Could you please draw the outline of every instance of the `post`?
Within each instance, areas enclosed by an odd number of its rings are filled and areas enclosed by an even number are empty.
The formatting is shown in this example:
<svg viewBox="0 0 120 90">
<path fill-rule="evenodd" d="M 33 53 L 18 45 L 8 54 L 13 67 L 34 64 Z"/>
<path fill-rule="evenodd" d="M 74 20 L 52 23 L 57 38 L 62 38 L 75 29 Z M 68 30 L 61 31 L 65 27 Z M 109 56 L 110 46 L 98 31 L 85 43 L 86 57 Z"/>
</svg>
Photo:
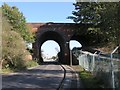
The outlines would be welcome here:
<svg viewBox="0 0 120 90">
<path fill-rule="evenodd" d="M 115 90 L 115 83 L 114 72 L 113 67 L 114 69 L 113 58 L 113 53 L 117 52 L 115 51 L 120 47 L 118 46 L 112 51 L 111 56 L 111 67 L 112 79 L 112 86 L 113 90 Z"/>
<path fill-rule="evenodd" d="M 70 49 L 70 66 L 72 66 L 72 51 Z"/>
<path fill-rule="evenodd" d="M 68 46 L 68 50 L 69 56 L 68 54 L 69 58 L 69 63 L 71 67 L 71 53 L 70 46 L 70 42 L 68 41 L 66 41 L 65 45 Z M 69 52 L 69 50 L 70 50 L 70 51 Z"/>
<path fill-rule="evenodd" d="M 114 76 L 114 72 L 113 68 L 114 66 L 112 58 L 113 60 L 113 53 L 111 53 L 111 66 L 112 78 L 112 86 L 113 90 L 115 90 L 115 83 Z"/>
<path fill-rule="evenodd" d="M 95 66 L 95 54 L 98 52 L 96 51 L 93 55 L 93 59 L 92 66 L 93 64 L 92 69 L 92 73 L 93 73 Z"/>
</svg>

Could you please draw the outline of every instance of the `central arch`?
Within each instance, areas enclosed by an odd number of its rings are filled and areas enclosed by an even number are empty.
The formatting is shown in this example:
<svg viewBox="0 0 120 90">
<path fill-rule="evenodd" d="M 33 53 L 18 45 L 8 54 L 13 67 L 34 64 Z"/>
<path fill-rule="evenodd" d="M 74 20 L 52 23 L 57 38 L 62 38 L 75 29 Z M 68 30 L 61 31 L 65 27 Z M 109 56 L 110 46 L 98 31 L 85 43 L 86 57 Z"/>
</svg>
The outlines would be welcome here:
<svg viewBox="0 0 120 90">
<path fill-rule="evenodd" d="M 64 42 L 65 44 L 65 39 L 63 37 L 59 32 L 53 31 L 44 31 L 46 32 L 42 32 L 39 36 L 38 40 L 39 42 L 38 41 L 39 53 L 39 61 L 40 63 L 43 62 L 41 55 L 41 47 L 44 42 L 48 40 L 53 40 L 57 42 L 59 44 L 60 48 L 59 57 L 58 55 L 59 59 L 59 62 L 64 63 L 66 63 L 66 60 L 64 60 L 65 54 L 65 46 Z"/>
<path fill-rule="evenodd" d="M 44 42 L 41 47 L 42 51 L 41 49 L 41 54 L 44 62 L 53 62 L 58 61 L 58 54 L 60 51 L 60 47 L 58 43 L 56 41 L 52 40 L 48 40 Z"/>
</svg>

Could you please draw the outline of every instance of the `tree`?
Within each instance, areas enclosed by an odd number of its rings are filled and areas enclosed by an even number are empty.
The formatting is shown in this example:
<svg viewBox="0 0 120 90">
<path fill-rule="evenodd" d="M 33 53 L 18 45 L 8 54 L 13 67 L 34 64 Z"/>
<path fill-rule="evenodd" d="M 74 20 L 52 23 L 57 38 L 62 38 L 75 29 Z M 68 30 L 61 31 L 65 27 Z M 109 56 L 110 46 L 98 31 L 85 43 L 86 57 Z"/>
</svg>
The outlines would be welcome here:
<svg viewBox="0 0 120 90">
<path fill-rule="evenodd" d="M 75 6 L 75 10 L 77 10 L 72 12 L 72 14 L 75 16 L 69 16 L 68 19 L 73 19 L 74 22 L 79 23 L 90 24 L 90 23 L 94 24 L 98 24 L 100 21 L 100 15 L 98 13 L 99 8 L 98 10 L 99 6 L 100 8 L 99 4 L 94 2 L 95 3 L 87 2 L 79 2 L 72 4 Z"/>
<path fill-rule="evenodd" d="M 117 45 L 118 44 L 120 44 L 120 38 L 119 40 L 120 36 L 119 37 L 120 33 L 120 29 L 119 31 L 120 27 L 120 21 L 118 20 L 120 20 L 119 16 L 120 6 L 120 2 L 115 2 L 111 3 L 104 3 L 104 8 L 105 6 L 104 12 L 101 13 L 102 19 L 101 17 L 102 23 L 101 30 L 108 36 L 109 42 L 113 42 Z"/>
<path fill-rule="evenodd" d="M 52 56 L 51 59 L 56 60 L 57 58 L 57 56 Z"/>
<path fill-rule="evenodd" d="M 120 2 L 105 2 L 107 3 L 103 2 L 75 2 L 77 3 L 73 4 L 75 7 L 75 12 L 74 10 L 72 14 L 75 16 L 69 16 L 68 19 L 72 19 L 75 23 L 78 23 L 91 24 L 95 27 L 92 27 L 90 26 L 87 31 L 87 35 L 85 35 L 89 38 L 87 39 L 92 39 L 92 37 L 95 38 L 99 36 L 101 37 L 102 36 L 101 40 L 99 41 L 108 42 L 114 42 L 116 45 L 120 43 L 120 35 L 119 37 L 120 31 L 120 16 L 119 18 L 120 12 L 119 14 L 120 10 Z"/>
<path fill-rule="evenodd" d="M 33 42 L 34 40 L 34 35 L 27 30 L 28 29 L 29 29 L 26 24 L 26 20 L 24 16 L 23 17 L 23 12 L 22 14 L 16 6 L 11 7 L 9 6 L 5 3 L 2 5 L 2 11 L 3 13 L 2 14 L 8 18 L 8 22 L 12 25 L 11 30 L 13 30 L 19 33 L 20 33 L 20 34 L 25 41 L 28 42 Z"/>
</svg>

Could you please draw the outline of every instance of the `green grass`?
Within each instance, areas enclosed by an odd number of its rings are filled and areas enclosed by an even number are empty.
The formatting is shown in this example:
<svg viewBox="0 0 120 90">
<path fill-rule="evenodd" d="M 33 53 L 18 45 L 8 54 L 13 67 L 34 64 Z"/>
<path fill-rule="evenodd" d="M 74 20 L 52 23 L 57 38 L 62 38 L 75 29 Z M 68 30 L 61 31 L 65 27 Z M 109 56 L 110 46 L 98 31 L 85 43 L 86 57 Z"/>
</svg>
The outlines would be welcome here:
<svg viewBox="0 0 120 90">
<path fill-rule="evenodd" d="M 38 65 L 38 63 L 36 61 L 32 60 L 31 61 L 27 61 L 26 64 L 27 68 L 33 67 Z"/>
<path fill-rule="evenodd" d="M 31 61 L 27 61 L 26 63 L 26 67 L 22 68 L 21 67 L 17 68 L 8 68 L 10 67 L 4 68 L 2 69 L 2 73 L 4 73 L 4 74 L 17 72 L 26 70 L 28 68 L 33 67 L 38 65 L 38 63 L 36 61 L 32 60 Z"/>
<path fill-rule="evenodd" d="M 93 75 L 92 74 L 92 73 L 85 71 L 81 68 L 80 67 L 80 72 L 79 76 L 82 81 L 83 84 L 85 88 L 102 88 L 102 86 L 103 86 L 101 81 Z"/>
<path fill-rule="evenodd" d="M 9 73 L 13 73 L 14 71 L 9 68 L 4 68 L 3 70 L 2 68 L 2 73 L 6 73 L 5 74 Z"/>
</svg>

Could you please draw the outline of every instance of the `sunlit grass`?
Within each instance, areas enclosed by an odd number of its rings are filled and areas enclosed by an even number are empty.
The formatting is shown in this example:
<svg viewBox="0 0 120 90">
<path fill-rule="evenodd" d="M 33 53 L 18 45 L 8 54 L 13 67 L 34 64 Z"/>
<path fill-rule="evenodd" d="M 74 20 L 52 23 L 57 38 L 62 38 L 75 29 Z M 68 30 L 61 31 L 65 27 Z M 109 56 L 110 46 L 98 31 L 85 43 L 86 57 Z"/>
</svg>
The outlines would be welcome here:
<svg viewBox="0 0 120 90">
<path fill-rule="evenodd" d="M 10 67 L 4 68 L 2 69 L 2 73 L 5 74 L 13 73 L 23 71 L 28 69 L 29 68 L 33 67 L 38 66 L 38 63 L 36 61 L 32 60 L 26 62 L 26 67 L 18 69 L 19 68 L 8 68 Z"/>
<path fill-rule="evenodd" d="M 26 64 L 27 68 L 33 67 L 38 65 L 38 63 L 34 60 L 29 60 L 31 61 L 27 61 Z"/>
<path fill-rule="evenodd" d="M 4 68 L 3 70 L 2 68 L 2 73 L 6 74 L 15 72 L 11 69 L 9 68 Z"/>
</svg>

